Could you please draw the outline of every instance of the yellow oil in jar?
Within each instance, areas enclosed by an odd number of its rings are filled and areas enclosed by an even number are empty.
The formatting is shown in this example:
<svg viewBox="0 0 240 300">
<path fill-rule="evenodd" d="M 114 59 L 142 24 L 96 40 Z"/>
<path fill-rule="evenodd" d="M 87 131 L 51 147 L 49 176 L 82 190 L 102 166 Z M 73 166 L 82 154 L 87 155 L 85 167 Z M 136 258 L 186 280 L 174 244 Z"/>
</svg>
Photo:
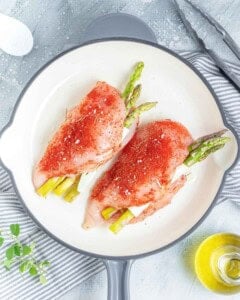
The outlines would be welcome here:
<svg viewBox="0 0 240 300">
<path fill-rule="evenodd" d="M 195 269 L 197 276 L 203 285 L 209 289 L 215 292 L 225 294 L 231 294 L 235 293 L 240 292 L 240 236 L 228 233 L 219 233 L 211 236 L 204 240 L 199 247 L 196 253 L 195 258 Z"/>
</svg>

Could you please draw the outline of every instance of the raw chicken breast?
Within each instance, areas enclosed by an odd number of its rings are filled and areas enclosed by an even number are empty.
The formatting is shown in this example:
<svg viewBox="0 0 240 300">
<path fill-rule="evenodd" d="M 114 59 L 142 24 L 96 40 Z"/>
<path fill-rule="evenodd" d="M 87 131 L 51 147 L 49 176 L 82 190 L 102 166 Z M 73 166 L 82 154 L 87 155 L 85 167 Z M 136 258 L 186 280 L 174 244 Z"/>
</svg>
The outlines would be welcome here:
<svg viewBox="0 0 240 300">
<path fill-rule="evenodd" d="M 85 229 L 95 226 L 104 221 L 101 215 L 101 211 L 108 207 L 113 207 L 119 209 L 149 204 L 141 214 L 132 220 L 132 222 L 137 222 L 142 220 L 170 202 L 175 193 L 183 186 L 186 180 L 186 176 L 182 176 L 174 182 L 170 182 L 177 167 L 182 164 L 188 153 L 188 147 L 192 141 L 191 135 L 185 127 L 179 123 L 168 120 L 163 120 L 150 123 L 139 128 L 132 139 L 126 146 L 121 153 L 112 168 L 105 173 L 102 178 L 98 181 L 93 190 L 89 201 L 84 224 Z"/>
<path fill-rule="evenodd" d="M 122 139 L 123 125 L 126 114 L 124 102 L 121 98 L 118 90 L 104 82 L 97 82 L 96 86 L 87 95 L 80 104 L 68 112 L 65 122 L 60 127 L 51 140 L 42 158 L 35 168 L 33 176 L 33 181 L 36 188 L 37 188 L 50 178 L 60 176 L 69 176 L 77 174 L 89 172 L 95 169 L 100 165 L 112 158 L 115 153 L 119 150 Z"/>
</svg>

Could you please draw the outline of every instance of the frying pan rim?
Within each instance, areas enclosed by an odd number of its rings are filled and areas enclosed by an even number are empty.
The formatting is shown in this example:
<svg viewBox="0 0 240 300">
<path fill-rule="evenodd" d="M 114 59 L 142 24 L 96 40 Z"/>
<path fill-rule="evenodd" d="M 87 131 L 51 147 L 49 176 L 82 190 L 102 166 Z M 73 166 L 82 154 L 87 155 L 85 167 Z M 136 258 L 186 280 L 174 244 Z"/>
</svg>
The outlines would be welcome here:
<svg viewBox="0 0 240 300">
<path fill-rule="evenodd" d="M 158 253 L 174 245 L 189 235 L 202 223 L 212 210 L 223 188 L 227 173 L 235 166 L 240 157 L 240 140 L 235 130 L 227 121 L 222 107 L 215 92 L 208 81 L 205 78 L 191 63 L 177 53 L 164 46 L 152 42 L 134 38 L 118 37 L 113 37 L 111 38 L 102 38 L 89 41 L 73 47 L 64 51 L 53 58 L 41 67 L 30 79 L 24 87 L 17 100 L 9 121 L 0 132 L 0 140 L 2 135 L 14 122 L 14 118 L 20 103 L 25 93 L 40 73 L 59 58 L 70 52 L 85 46 L 105 42 L 120 41 L 133 42 L 148 45 L 164 51 L 179 60 L 190 68 L 199 78 L 208 89 L 216 103 L 223 121 L 225 127 L 229 129 L 233 134 L 237 142 L 237 154 L 235 160 L 229 168 L 225 170 L 217 192 L 209 207 L 199 220 L 188 230 L 182 235 L 173 241 L 166 245 L 157 249 L 143 253 L 133 255 L 119 256 L 104 255 L 83 250 L 82 250 L 67 243 L 53 234 L 39 222 L 37 218 L 31 212 L 28 208 L 17 187 L 14 178 L 13 172 L 5 166 L 0 156 L 0 164 L 9 174 L 13 184 L 16 193 L 25 211 L 37 226 L 42 230 L 50 237 L 65 247 L 81 254 L 97 258 L 108 260 L 134 260 Z"/>
</svg>

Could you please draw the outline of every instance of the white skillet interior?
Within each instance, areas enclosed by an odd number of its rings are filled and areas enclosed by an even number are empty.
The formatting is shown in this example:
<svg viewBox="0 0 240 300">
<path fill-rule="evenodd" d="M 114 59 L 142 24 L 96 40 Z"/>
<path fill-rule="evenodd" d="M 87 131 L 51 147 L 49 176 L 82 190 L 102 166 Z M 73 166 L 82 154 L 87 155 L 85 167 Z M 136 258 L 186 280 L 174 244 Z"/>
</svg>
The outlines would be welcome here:
<svg viewBox="0 0 240 300">
<path fill-rule="evenodd" d="M 84 96 L 94 85 L 99 80 L 103 80 L 122 90 L 130 72 L 135 63 L 141 60 L 146 64 L 141 80 L 143 86 L 141 101 L 159 101 L 157 107 L 142 116 L 141 123 L 167 118 L 179 121 L 187 127 L 195 138 L 215 131 L 224 128 L 221 115 L 212 95 L 198 76 L 184 63 L 172 55 L 162 50 L 152 46 L 131 41 L 107 41 L 85 46 L 72 51 L 57 59 L 39 74 L 26 91 L 19 106 L 13 123 L 4 135 L 1 150 L 2 160 L 13 173 L 17 187 L 28 209 L 43 226 L 59 239 L 76 248 L 101 255 L 120 256 L 136 255 L 155 250 L 172 242 L 188 231 L 204 214 L 211 204 L 222 180 L 225 169 L 231 165 L 236 155 L 237 147 L 234 136 L 230 133 L 232 140 L 224 149 L 213 155 L 205 161 L 191 168 L 192 178 L 186 185 L 174 198 L 171 204 L 162 209 L 144 222 L 134 225 L 128 226 L 117 235 L 113 235 L 107 228 L 103 227 L 86 231 L 81 228 L 90 187 L 82 192 L 80 197 L 70 204 L 52 195 L 44 199 L 38 197 L 34 191 L 31 178 L 33 167 L 43 152 L 49 139 L 64 119 L 66 110 L 79 103 Z"/>
</svg>

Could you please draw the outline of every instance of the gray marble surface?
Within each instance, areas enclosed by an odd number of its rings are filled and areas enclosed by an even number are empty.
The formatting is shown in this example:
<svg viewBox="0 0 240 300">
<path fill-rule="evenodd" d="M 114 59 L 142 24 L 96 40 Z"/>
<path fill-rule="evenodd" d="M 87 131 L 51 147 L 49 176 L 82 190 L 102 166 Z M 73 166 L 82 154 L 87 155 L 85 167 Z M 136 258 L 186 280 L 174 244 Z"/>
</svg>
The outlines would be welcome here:
<svg viewBox="0 0 240 300">
<path fill-rule="evenodd" d="M 170 0 L 134 0 L 130 1 L 124 0 L 104 0 L 100 1 L 84 0 L 0 0 L 0 11 L 10 16 L 14 16 L 28 25 L 34 35 L 34 47 L 32 52 L 24 57 L 12 57 L 0 51 L 0 129 L 8 122 L 11 112 L 18 97 L 24 86 L 37 70 L 57 54 L 82 42 L 85 29 L 96 17 L 113 12 L 123 12 L 135 15 L 145 21 L 154 31 L 159 43 L 175 50 L 194 50 L 198 47 L 189 36 L 181 22 L 173 4 Z M 133 267 L 131 277 L 131 299 L 149 299 L 153 300 L 162 299 L 178 300 L 183 299 L 210 300 L 223 299 L 223 296 L 217 296 L 204 289 L 197 280 L 192 271 L 192 260 L 195 247 L 202 238 L 214 232 L 223 231 L 240 232 L 238 217 L 239 208 L 229 201 L 215 208 L 206 221 L 189 237 L 172 248 L 157 255 L 136 261 Z M 202 6 L 228 30 L 236 41 L 240 44 L 240 36 L 239 32 L 240 24 L 240 0 L 211 0 L 205 1 L 195 0 Z M 106 299 L 107 284 L 105 271 L 93 277 L 65 295 L 61 300 L 97 300 Z M 240 296 L 232 296 L 227 299 L 237 300 Z M 232 217 L 223 219 L 223 215 Z"/>
<path fill-rule="evenodd" d="M 0 0 L 0 11 L 8 15 L 13 16 L 25 22 L 31 30 L 34 36 L 34 49 L 30 54 L 24 57 L 11 57 L 4 53 L 0 52 L 0 129 L 7 123 L 13 107 L 19 94 L 26 83 L 38 69 L 57 54 L 75 45 L 80 44 L 83 39 L 85 29 L 95 18 L 108 13 L 115 12 L 125 12 L 139 17 L 149 25 L 155 33 L 159 43 L 176 50 L 192 50 L 197 48 L 197 46 L 188 35 L 176 12 L 174 5 L 170 0 L 134 0 L 130 1 L 122 0 L 104 0 L 100 1 L 86 0 L 37 0 L 33 1 L 29 0 Z M 204 1 L 198 0 L 198 2 L 220 22 L 232 35 L 235 40 L 240 43 L 240 37 L 238 30 L 240 27 L 240 20 L 239 16 L 240 8 L 240 4 L 239 0 L 216 0 Z"/>
</svg>

